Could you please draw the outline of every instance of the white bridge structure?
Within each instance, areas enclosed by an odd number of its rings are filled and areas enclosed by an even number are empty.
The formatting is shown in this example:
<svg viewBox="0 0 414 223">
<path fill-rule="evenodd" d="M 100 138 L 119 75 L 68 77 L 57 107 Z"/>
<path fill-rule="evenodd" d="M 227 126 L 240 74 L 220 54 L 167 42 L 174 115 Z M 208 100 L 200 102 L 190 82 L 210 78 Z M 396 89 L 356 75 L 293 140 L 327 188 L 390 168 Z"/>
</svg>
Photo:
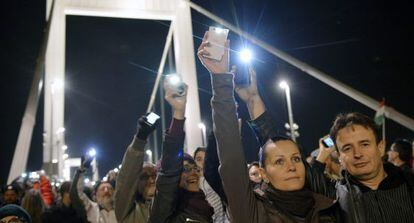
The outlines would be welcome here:
<svg viewBox="0 0 414 223">
<path fill-rule="evenodd" d="M 193 42 L 191 11 L 193 9 L 227 28 L 256 45 L 330 86 L 374 110 L 378 110 L 379 102 L 345 84 L 341 83 L 325 73 L 297 59 L 241 30 L 237 27 L 218 17 L 188 0 L 54 0 L 47 0 L 47 26 L 45 30 L 43 44 L 38 59 L 32 85 L 18 138 L 8 180 L 8 184 L 25 171 L 29 152 L 40 92 L 43 88 L 45 98 L 43 127 L 44 131 L 43 156 L 43 169 L 50 175 L 68 178 L 67 168 L 69 164 L 65 165 L 65 161 L 68 157 L 66 152 L 64 120 L 64 100 L 65 60 L 66 15 L 105 17 L 133 19 L 160 20 L 171 21 L 170 30 L 167 36 L 164 50 L 158 71 L 158 75 L 149 104 L 148 111 L 152 109 L 160 78 L 164 68 L 167 53 L 173 40 L 176 69 L 176 73 L 180 74 L 183 81 L 190 85 L 187 102 L 187 111 L 186 132 L 186 146 L 190 151 L 203 144 L 198 123 L 200 123 L 200 111 L 197 80 L 195 62 L 195 50 Z M 390 107 L 385 107 L 385 113 L 386 117 L 414 131 L 414 120 Z"/>
</svg>

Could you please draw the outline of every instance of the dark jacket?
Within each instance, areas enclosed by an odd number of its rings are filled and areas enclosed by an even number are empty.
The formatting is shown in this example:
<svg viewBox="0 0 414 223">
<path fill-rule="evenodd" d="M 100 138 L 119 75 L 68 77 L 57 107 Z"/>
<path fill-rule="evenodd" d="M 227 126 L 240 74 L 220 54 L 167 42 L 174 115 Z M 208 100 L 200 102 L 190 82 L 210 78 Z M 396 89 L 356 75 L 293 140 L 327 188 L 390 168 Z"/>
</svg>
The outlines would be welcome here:
<svg viewBox="0 0 414 223">
<path fill-rule="evenodd" d="M 205 155 L 204 172 L 204 176 L 208 183 L 212 188 L 219 196 L 224 204 L 227 205 L 227 199 L 225 194 L 224 191 L 221 178 L 218 171 L 220 163 L 218 156 L 217 149 L 216 139 L 213 132 L 212 131 L 208 138 L 208 142 L 206 151 Z"/>
<path fill-rule="evenodd" d="M 42 214 L 42 222 L 47 223 L 84 223 L 88 222 L 85 219 L 78 215 L 74 208 L 65 206 L 66 205 L 61 204 L 61 205 L 56 206 L 46 211 Z"/>
<path fill-rule="evenodd" d="M 363 202 L 363 191 L 361 191 L 361 187 L 356 180 L 350 180 L 349 175 L 346 171 L 342 171 L 343 179 L 338 182 L 333 182 L 324 175 L 324 165 L 316 161 L 311 167 L 305 161 L 306 173 L 306 186 L 313 191 L 338 200 L 341 212 L 341 215 L 345 222 L 358 223 L 364 223 L 369 220 L 366 215 L 367 211 Z M 249 123 L 256 134 L 258 140 L 262 145 L 270 138 L 277 134 L 274 127 L 271 123 L 275 123 L 270 115 L 267 111 Z M 401 171 L 386 164 L 383 169 L 394 172 L 389 174 L 398 174 L 407 185 L 408 191 L 410 195 L 412 204 L 414 207 L 414 182 L 412 174 L 408 172 Z"/>
<path fill-rule="evenodd" d="M 228 200 L 230 214 L 233 222 L 242 223 L 295 222 L 287 216 L 282 213 L 273 206 L 266 197 L 261 196 L 253 192 L 250 182 L 238 127 L 238 123 L 236 113 L 236 108 L 234 96 L 233 74 L 220 74 L 218 75 L 212 75 L 213 97 L 211 102 L 213 110 L 213 116 L 214 128 L 220 160 L 220 167 L 219 171 L 223 182 L 223 186 Z M 314 210 L 311 222 L 336 222 L 336 220 L 332 215 L 331 208 L 335 209 L 333 200 L 326 197 L 315 194 L 315 203 Z M 325 206 L 324 204 L 330 204 Z"/>
<path fill-rule="evenodd" d="M 211 219 L 205 219 L 201 216 L 191 211 L 191 207 L 186 206 L 180 203 L 180 193 L 182 193 L 179 188 L 180 177 L 183 169 L 183 150 L 184 138 L 185 136 L 183 131 L 184 121 L 174 119 L 170 129 L 165 135 L 163 143 L 163 148 L 161 162 L 161 169 L 158 174 L 156 182 L 156 192 L 152 208 L 149 222 L 154 223 L 172 223 L 195 222 L 207 223 L 212 222 Z M 173 134 L 171 134 L 171 129 L 175 129 Z"/>
</svg>

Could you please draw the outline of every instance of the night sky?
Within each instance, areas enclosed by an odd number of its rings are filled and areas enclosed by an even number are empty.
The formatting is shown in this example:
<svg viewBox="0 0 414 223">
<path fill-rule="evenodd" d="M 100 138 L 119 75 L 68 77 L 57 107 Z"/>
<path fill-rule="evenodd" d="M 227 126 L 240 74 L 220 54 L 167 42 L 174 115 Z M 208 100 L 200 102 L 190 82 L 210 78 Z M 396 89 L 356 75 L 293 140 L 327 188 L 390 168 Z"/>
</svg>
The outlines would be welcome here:
<svg viewBox="0 0 414 223">
<path fill-rule="evenodd" d="M 315 67 L 377 100 L 385 97 L 387 104 L 410 117 L 414 117 L 413 99 L 414 95 L 414 65 L 412 61 L 414 17 L 407 3 L 400 1 L 280 1 L 276 0 L 210 1 L 193 1 L 270 44 Z M 98 149 L 99 168 L 101 176 L 121 162 L 123 154 L 135 131 L 137 118 L 145 112 L 156 75 L 150 70 L 158 70 L 169 22 L 74 16 L 68 16 L 66 34 L 65 127 L 69 156 L 78 157 L 92 146 Z M 1 166 L 0 185 L 6 182 L 30 87 L 45 24 L 45 1 L 14 0 L 3 3 L 0 50 L 2 72 L 0 81 L 2 97 L 0 155 Z M 273 113 L 281 133 L 285 132 L 283 126 L 287 119 L 287 111 L 284 93 L 277 86 L 278 80 L 285 79 L 290 83 L 294 117 L 300 128 L 299 142 L 308 153 L 318 146 L 318 139 L 327 133 L 334 118 L 339 112 L 358 111 L 373 117 L 375 112 L 277 58 L 241 39 L 233 33 L 229 33 L 233 49 L 238 50 L 245 44 L 253 48 L 260 90 L 269 110 Z M 43 94 L 40 103 L 27 168 L 32 171 L 40 169 L 42 164 Z M 209 74 L 196 60 L 202 118 L 206 122 L 208 130 L 212 129 L 210 105 L 211 91 Z M 192 10 L 194 42 L 196 49 L 207 27 L 217 24 Z M 413 132 L 388 119 L 387 124 L 387 138 L 388 144 L 398 137 L 414 138 Z M 258 149 L 250 130 L 245 125 L 242 133 L 248 161 L 255 160 Z M 239 115 L 245 120 L 249 117 L 243 104 Z M 165 74 L 171 72 L 167 63 Z M 159 112 L 159 101 L 155 109 Z M 169 113 L 165 120 L 171 119 Z"/>
</svg>

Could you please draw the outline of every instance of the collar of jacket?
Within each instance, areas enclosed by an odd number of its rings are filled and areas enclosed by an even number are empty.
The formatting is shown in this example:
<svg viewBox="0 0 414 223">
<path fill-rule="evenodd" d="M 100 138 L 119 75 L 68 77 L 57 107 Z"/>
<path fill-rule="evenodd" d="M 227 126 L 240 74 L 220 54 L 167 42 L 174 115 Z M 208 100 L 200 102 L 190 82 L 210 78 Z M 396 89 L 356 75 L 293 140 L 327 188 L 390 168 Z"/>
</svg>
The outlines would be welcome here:
<svg viewBox="0 0 414 223">
<path fill-rule="evenodd" d="M 384 166 L 384 170 L 387 174 L 387 177 L 382 180 L 377 190 L 386 190 L 390 189 L 395 188 L 405 183 L 404 178 L 404 177 L 401 170 L 397 167 L 390 163 L 384 163 L 383 168 Z M 360 188 L 361 192 L 366 192 L 371 191 L 371 189 L 360 182 L 354 177 L 351 175 L 345 169 L 342 173 L 344 177 L 348 177 L 350 184 L 354 185 Z M 341 179 L 341 184 L 346 184 L 345 179 Z"/>
</svg>

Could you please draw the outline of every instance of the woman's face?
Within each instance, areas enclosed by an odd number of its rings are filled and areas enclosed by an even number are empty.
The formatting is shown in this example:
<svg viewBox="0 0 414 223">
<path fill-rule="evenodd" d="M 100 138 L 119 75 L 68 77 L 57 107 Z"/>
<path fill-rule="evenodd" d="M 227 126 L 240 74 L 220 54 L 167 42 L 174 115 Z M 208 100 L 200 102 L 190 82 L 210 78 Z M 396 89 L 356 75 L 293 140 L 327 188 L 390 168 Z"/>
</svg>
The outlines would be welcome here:
<svg viewBox="0 0 414 223">
<path fill-rule="evenodd" d="M 265 148 L 266 157 L 265 162 L 265 167 L 263 171 L 263 178 L 268 180 L 276 189 L 283 191 L 294 191 L 299 190 L 303 188 L 305 183 L 305 167 L 302 161 L 301 156 L 299 149 L 295 143 L 289 140 L 282 140 L 275 143 L 268 143 Z"/>
<path fill-rule="evenodd" d="M 183 164 L 184 165 L 180 180 L 180 187 L 188 191 L 194 192 L 198 192 L 200 190 L 199 187 L 200 169 L 196 164 L 192 164 L 187 161 L 184 161 Z"/>
</svg>

